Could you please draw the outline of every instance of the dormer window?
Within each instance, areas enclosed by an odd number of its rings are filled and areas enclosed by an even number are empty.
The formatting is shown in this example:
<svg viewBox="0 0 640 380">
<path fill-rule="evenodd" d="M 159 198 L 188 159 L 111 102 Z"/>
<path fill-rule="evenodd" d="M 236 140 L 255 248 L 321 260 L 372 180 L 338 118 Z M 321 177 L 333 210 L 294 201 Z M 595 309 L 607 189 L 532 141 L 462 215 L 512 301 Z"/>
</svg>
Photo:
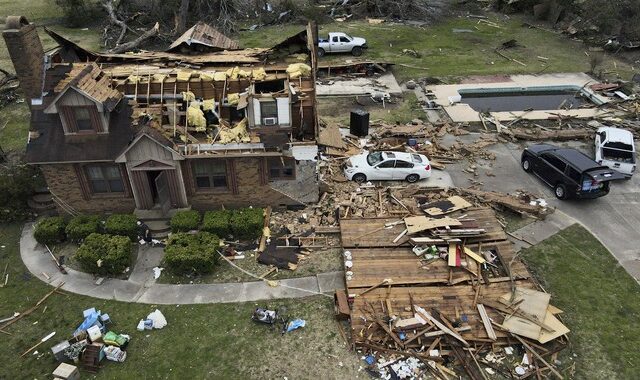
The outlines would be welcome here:
<svg viewBox="0 0 640 380">
<path fill-rule="evenodd" d="M 75 117 L 75 123 L 77 127 L 78 131 L 90 131 L 96 129 L 92 124 L 90 112 L 89 107 L 72 107 Z"/>
</svg>

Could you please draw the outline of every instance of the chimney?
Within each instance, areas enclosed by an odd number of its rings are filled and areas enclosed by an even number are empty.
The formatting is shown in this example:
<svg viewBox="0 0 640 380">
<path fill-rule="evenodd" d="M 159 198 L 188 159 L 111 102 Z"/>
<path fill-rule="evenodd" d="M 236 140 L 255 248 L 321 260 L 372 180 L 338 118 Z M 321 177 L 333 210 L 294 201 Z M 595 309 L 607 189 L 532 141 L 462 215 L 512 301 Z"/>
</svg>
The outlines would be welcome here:
<svg viewBox="0 0 640 380">
<path fill-rule="evenodd" d="M 42 96 L 42 91 L 44 76 L 44 55 L 43 48 L 34 24 L 30 24 L 24 16 L 7 16 L 5 29 L 2 33 L 22 89 L 26 96 L 28 104 L 31 108 L 31 99 L 40 99 Z"/>
</svg>

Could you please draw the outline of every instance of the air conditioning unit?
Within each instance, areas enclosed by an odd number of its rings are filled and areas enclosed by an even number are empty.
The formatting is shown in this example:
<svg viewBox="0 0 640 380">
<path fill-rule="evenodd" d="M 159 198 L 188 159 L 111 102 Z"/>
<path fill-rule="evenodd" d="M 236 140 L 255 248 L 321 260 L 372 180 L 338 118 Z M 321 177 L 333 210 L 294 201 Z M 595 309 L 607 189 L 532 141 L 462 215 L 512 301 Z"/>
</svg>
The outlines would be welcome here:
<svg viewBox="0 0 640 380">
<path fill-rule="evenodd" d="M 263 118 L 262 121 L 263 125 L 267 126 L 276 125 L 278 124 L 278 118 L 276 117 L 269 117 L 267 118 Z"/>
</svg>

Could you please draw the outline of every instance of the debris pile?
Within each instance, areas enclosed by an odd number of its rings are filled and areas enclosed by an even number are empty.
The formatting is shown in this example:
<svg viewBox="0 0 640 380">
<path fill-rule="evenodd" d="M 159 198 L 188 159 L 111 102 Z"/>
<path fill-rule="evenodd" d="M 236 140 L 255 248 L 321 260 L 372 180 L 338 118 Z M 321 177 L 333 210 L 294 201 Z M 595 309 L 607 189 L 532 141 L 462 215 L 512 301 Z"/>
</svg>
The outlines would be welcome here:
<svg viewBox="0 0 640 380">
<path fill-rule="evenodd" d="M 540 289 L 516 253 L 491 208 L 474 206 L 469 198 L 438 192 L 417 192 L 401 200 L 408 203 L 412 197 L 416 207 L 404 217 L 354 217 L 340 219 L 341 240 L 344 251 L 346 297 L 336 296 L 337 310 L 350 310 L 351 340 L 363 352 L 368 372 L 384 378 L 419 378 L 427 371 L 438 378 L 459 377 L 463 370 L 471 379 L 483 379 L 485 375 L 499 373 L 503 376 L 531 375 L 539 371 L 556 372 L 552 358 L 568 343 L 564 337 L 569 331 L 556 316 L 562 312 L 550 304 L 550 296 Z M 519 197 L 480 192 L 473 195 L 487 202 L 519 207 L 535 215 L 542 215 L 543 204 L 524 195 Z M 514 345 L 522 348 L 527 360 L 524 365 L 515 358 Z"/>
</svg>

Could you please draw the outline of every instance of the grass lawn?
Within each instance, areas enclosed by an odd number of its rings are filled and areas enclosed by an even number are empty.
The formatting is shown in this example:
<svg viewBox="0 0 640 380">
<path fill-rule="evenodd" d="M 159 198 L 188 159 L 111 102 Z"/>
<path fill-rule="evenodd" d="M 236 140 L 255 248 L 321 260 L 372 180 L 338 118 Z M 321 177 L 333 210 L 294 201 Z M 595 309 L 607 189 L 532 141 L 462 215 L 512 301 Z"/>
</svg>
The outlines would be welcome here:
<svg viewBox="0 0 640 380">
<path fill-rule="evenodd" d="M 586 230 L 578 225 L 573 225 L 541 243 L 524 251 L 523 257 L 547 291 L 551 293 L 553 304 L 566 312 L 561 316 L 571 331 L 569 337 L 571 344 L 570 350 L 565 350 L 560 358 L 565 368 L 568 361 L 576 361 L 574 379 L 637 379 L 640 372 L 640 302 L 640 287 L 623 269 L 605 247 Z"/>
<path fill-rule="evenodd" d="M 54 294 L 35 312 L 5 329 L 13 335 L 1 334 L 0 355 L 4 360 L 0 370 L 0 379 L 48 379 L 56 365 L 49 350 L 51 346 L 70 336 L 82 319 L 82 310 L 93 307 L 108 313 L 114 322 L 112 328 L 115 332 L 131 334 L 132 338 L 125 363 L 103 362 L 104 368 L 94 377 L 100 379 L 171 379 L 288 378 L 293 379 L 308 378 L 313 374 L 320 378 L 358 378 L 359 358 L 346 350 L 339 335 L 333 316 L 332 299 L 321 296 L 291 300 L 277 300 L 254 303 L 203 305 L 145 305 L 95 299 L 83 296 Z M 0 261 L 0 272 L 8 264 L 9 281 L 7 286 L 0 288 L 0 319 L 31 307 L 52 288 L 29 275 L 19 256 L 18 245 L 21 225 L 0 225 Z M 307 320 L 306 328 L 284 335 L 263 325 L 254 324 L 249 317 L 256 306 L 286 307 L 289 315 Z M 169 325 L 161 330 L 138 332 L 135 328 L 138 321 L 156 308 L 160 309 L 167 318 Z M 40 354 L 20 358 L 20 354 L 54 330 L 57 335 L 36 349 Z"/>
<path fill-rule="evenodd" d="M 270 280 L 276 280 L 312 276 L 321 273 L 342 270 L 343 264 L 339 249 L 324 249 L 322 250 L 315 250 L 310 253 L 303 259 L 299 261 L 297 269 L 294 271 L 281 269 L 265 277 Z M 211 274 L 191 278 L 183 276 L 175 276 L 164 270 L 157 282 L 162 283 L 184 284 L 187 283 L 219 283 L 234 282 L 257 281 L 254 277 L 248 275 L 242 272 L 224 260 L 220 258 L 219 263 Z M 245 258 L 233 261 L 233 264 L 250 273 L 260 276 L 269 270 L 268 266 L 258 263 L 256 259 L 256 253 L 252 251 L 244 252 Z"/>
<path fill-rule="evenodd" d="M 330 123 L 340 123 L 347 128 L 349 125 L 350 111 L 355 108 L 359 108 L 367 110 L 370 114 L 369 118 L 372 122 L 381 120 L 390 124 L 404 124 L 416 119 L 427 120 L 426 115 L 419 102 L 415 94 L 411 92 L 405 92 L 401 98 L 396 98 L 394 103 L 386 102 L 384 109 L 381 103 L 374 103 L 367 97 L 362 97 L 366 102 L 358 103 L 355 97 L 323 98 L 318 99 L 318 111 L 322 119 Z"/>
</svg>

